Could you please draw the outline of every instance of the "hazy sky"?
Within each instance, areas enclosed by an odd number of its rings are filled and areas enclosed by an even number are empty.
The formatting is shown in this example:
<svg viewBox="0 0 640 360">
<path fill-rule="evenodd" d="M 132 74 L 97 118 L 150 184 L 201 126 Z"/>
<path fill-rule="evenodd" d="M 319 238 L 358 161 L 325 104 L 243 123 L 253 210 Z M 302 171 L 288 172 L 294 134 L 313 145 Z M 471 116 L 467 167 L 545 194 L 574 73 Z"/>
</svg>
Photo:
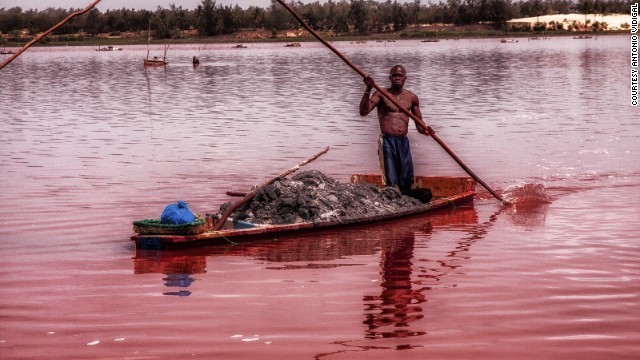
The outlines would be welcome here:
<svg viewBox="0 0 640 360">
<path fill-rule="evenodd" d="M 117 9 L 126 8 L 155 10 L 159 5 L 167 9 L 172 3 L 177 6 L 181 6 L 185 9 L 194 9 L 203 2 L 200 0 L 139 0 L 134 1 L 126 0 L 102 0 L 96 7 L 102 11 L 109 9 Z M 49 0 L 0 0 L 0 8 L 9 8 L 19 6 L 24 10 L 33 9 L 43 10 L 49 7 L 69 9 L 67 8 L 84 8 L 96 0 L 57 0 L 53 1 Z M 241 8 L 247 8 L 252 5 L 267 8 L 270 4 L 270 0 L 217 0 L 215 4 L 230 5 L 238 4 Z M 305 3 L 313 1 L 302 1 Z"/>
</svg>

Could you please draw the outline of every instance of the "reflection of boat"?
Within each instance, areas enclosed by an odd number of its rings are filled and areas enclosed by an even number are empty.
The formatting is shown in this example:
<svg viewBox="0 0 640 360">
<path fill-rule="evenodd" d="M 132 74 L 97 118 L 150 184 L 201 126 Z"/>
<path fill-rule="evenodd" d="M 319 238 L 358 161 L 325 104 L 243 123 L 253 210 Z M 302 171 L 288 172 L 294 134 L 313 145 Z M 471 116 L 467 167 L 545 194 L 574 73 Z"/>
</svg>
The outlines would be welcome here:
<svg viewBox="0 0 640 360">
<path fill-rule="evenodd" d="M 276 225 L 254 224 L 229 218 L 225 222 L 223 227 L 219 231 L 207 230 L 197 235 L 171 235 L 137 234 L 132 237 L 138 248 L 149 249 L 164 249 L 178 246 L 199 245 L 210 243 L 224 243 L 228 241 L 241 241 L 264 237 L 269 235 L 296 232 L 302 232 L 322 228 L 369 223 L 398 218 L 400 217 L 430 212 L 473 200 L 475 181 L 467 177 L 418 177 L 414 178 L 417 187 L 431 189 L 434 198 L 429 203 L 397 212 L 378 215 L 328 221 L 310 222 Z M 381 177 L 377 175 L 353 175 L 351 181 L 355 183 L 370 183 L 382 186 Z M 211 229 L 219 217 L 219 214 L 206 215 Z"/>
<path fill-rule="evenodd" d="M 287 47 L 299 47 L 302 45 L 298 42 L 294 42 L 292 43 L 288 43 L 283 46 Z"/>
<path fill-rule="evenodd" d="M 137 255 L 134 259 L 134 273 L 138 274 L 149 273 L 178 274 L 191 274 L 206 273 L 206 258 L 203 256 L 164 256 L 162 252 L 145 252 L 139 251 Z"/>
<path fill-rule="evenodd" d="M 246 48 L 248 47 L 242 44 L 237 44 L 232 48 Z"/>
<path fill-rule="evenodd" d="M 98 49 L 95 50 L 98 51 L 121 51 L 124 49 L 117 47 L 110 46 L 104 47 L 100 47 L 99 45 Z"/>
</svg>

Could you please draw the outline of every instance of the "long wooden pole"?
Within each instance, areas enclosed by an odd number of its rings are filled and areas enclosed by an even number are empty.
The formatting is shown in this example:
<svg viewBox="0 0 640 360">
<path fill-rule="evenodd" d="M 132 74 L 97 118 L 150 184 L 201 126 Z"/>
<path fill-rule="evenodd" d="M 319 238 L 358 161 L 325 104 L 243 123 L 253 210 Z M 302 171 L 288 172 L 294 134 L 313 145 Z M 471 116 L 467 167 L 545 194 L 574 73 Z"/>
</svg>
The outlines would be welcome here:
<svg viewBox="0 0 640 360">
<path fill-rule="evenodd" d="M 279 179 L 284 177 L 298 170 L 302 166 L 307 164 L 329 151 L 329 147 L 324 148 L 324 149 L 313 156 L 299 163 L 295 166 L 278 175 L 277 176 L 266 181 L 256 187 L 244 196 L 243 198 L 229 206 L 221 216 L 221 218 L 216 221 L 216 224 L 213 229 L 215 231 L 220 230 L 223 226 L 225 221 L 230 215 L 234 211 L 240 206 L 246 203 L 252 199 L 261 190 L 268 185 Z"/>
<path fill-rule="evenodd" d="M 39 35 L 17 51 L 17 52 L 10 57 L 5 60 L 0 66 L 0 70 L 3 68 L 25 51 L 32 45 L 60 27 L 73 17 L 84 14 L 90 10 L 102 0 L 96 0 L 91 4 L 84 9 L 80 11 L 75 12 L 69 15 L 64 19 L 60 22 L 48 30 Z"/>
<path fill-rule="evenodd" d="M 427 126 L 424 122 L 404 107 L 392 96 L 383 88 L 379 86 L 374 82 L 372 86 L 419 125 L 423 129 L 434 138 L 434 139 L 460 166 L 473 178 L 479 183 L 497 199 L 506 205 L 510 203 L 504 199 L 492 189 L 469 168 L 437 135 L 431 131 L 428 131 Z M 348 65 L 362 77 L 366 78 L 368 75 L 355 65 L 346 57 L 325 40 L 314 30 L 288 5 L 282 0 L 276 0 L 285 8 L 299 21 L 304 28 L 339 57 Z"/>
</svg>

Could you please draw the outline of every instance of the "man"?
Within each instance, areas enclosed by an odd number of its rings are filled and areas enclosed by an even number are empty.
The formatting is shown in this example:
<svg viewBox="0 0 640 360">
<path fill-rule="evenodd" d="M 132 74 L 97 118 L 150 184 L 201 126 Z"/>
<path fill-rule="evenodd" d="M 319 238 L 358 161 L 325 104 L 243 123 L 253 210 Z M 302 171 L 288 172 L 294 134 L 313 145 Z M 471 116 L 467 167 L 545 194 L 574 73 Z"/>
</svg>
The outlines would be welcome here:
<svg viewBox="0 0 640 360">
<path fill-rule="evenodd" d="M 404 194 L 410 194 L 414 179 L 413 163 L 409 144 L 409 140 L 407 136 L 410 117 L 396 106 L 388 99 L 378 91 L 370 95 L 375 81 L 367 75 L 364 80 L 366 88 L 360 103 L 359 112 L 361 116 L 366 116 L 375 108 L 377 109 L 380 131 L 378 152 L 385 186 L 396 186 Z M 433 130 L 422 122 L 422 115 L 419 105 L 419 99 L 415 94 L 403 88 L 407 77 L 405 67 L 396 64 L 390 71 L 391 86 L 385 90 L 392 96 L 406 109 L 418 118 L 422 123 L 415 121 L 418 132 L 425 135 L 433 134 Z"/>
</svg>

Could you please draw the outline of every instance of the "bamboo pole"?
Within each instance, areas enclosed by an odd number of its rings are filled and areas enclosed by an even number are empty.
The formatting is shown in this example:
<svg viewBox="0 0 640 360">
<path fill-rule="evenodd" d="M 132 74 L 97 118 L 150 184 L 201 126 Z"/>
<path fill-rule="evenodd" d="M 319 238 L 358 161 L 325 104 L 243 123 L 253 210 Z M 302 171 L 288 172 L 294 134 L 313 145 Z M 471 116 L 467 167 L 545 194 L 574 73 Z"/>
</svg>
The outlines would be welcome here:
<svg viewBox="0 0 640 360">
<path fill-rule="evenodd" d="M 298 170 L 302 166 L 307 164 L 313 161 L 322 155 L 329 151 L 329 147 L 324 148 L 324 149 L 313 156 L 299 163 L 295 166 L 278 175 L 277 176 L 266 181 L 256 187 L 245 195 L 243 198 L 229 206 L 221 216 L 221 218 L 217 220 L 213 230 L 216 231 L 220 230 L 223 227 L 224 223 L 231 213 L 234 211 L 240 206 L 246 203 L 255 197 L 256 194 L 265 187 L 279 179 L 284 177 Z"/>
<path fill-rule="evenodd" d="M 60 22 L 48 30 L 39 35 L 17 51 L 17 52 L 10 57 L 5 60 L 0 66 L 0 70 L 2 69 L 12 61 L 19 56 L 25 51 L 32 45 L 60 27 L 70 20 L 72 18 L 76 16 L 84 14 L 90 10 L 102 0 L 96 0 L 91 4 L 84 9 L 80 11 L 75 12 L 69 15 L 64 19 Z"/>
<path fill-rule="evenodd" d="M 379 86 L 374 81 L 373 87 L 389 100 L 397 107 L 412 119 L 436 141 L 467 173 L 479 183 L 497 199 L 506 205 L 510 204 L 492 189 L 469 168 L 431 129 L 419 118 L 404 107 L 392 96 L 383 88 Z M 299 21 L 304 28 L 308 31 L 317 39 L 332 51 L 363 78 L 369 77 L 361 70 L 346 57 L 325 40 L 314 30 L 288 5 L 282 0 L 276 0 L 285 8 Z"/>
</svg>

